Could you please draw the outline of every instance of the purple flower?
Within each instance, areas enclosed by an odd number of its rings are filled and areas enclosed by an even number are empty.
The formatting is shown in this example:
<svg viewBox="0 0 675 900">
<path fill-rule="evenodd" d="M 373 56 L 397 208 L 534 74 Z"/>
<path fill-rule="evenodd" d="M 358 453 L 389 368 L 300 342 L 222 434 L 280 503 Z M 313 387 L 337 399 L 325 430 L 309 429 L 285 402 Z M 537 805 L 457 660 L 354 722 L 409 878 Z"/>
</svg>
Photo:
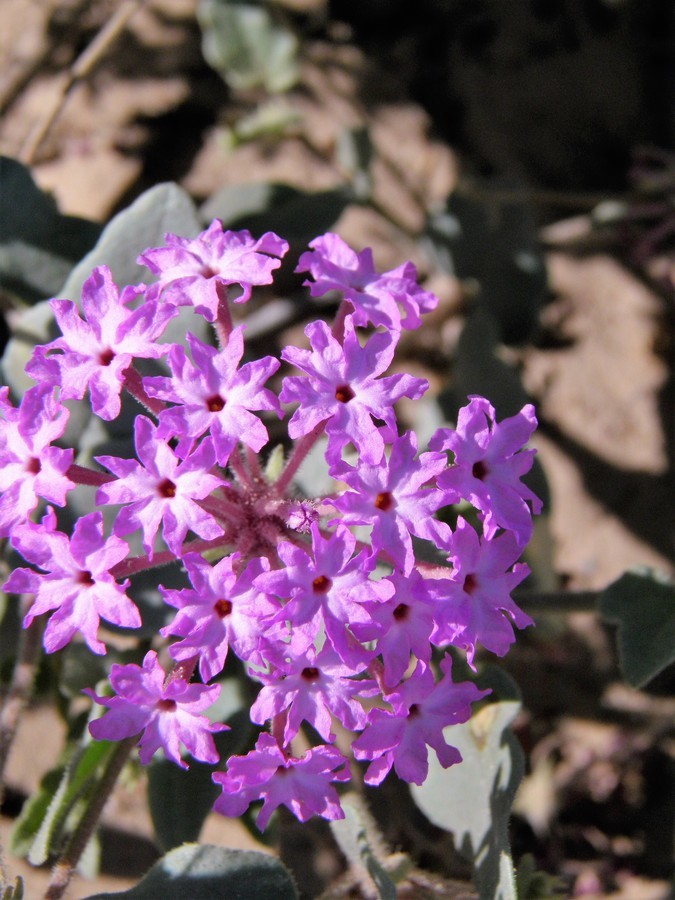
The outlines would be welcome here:
<svg viewBox="0 0 675 900">
<path fill-rule="evenodd" d="M 457 749 L 447 744 L 442 730 L 449 725 L 467 721 L 471 715 L 471 704 L 490 692 L 481 691 L 471 682 L 453 683 L 451 677 L 451 658 L 447 656 L 439 663 L 444 676 L 434 685 L 434 676 L 427 666 L 419 663 L 411 676 L 399 690 L 385 696 L 393 708 L 392 712 L 377 708 L 371 711 L 368 726 L 352 745 L 355 757 L 359 759 L 372 760 L 365 776 L 365 783 L 379 785 L 393 766 L 402 780 L 422 785 L 428 774 L 428 744 L 436 751 L 440 763 L 445 768 L 461 761 L 461 755 Z"/>
<path fill-rule="evenodd" d="M 277 548 L 278 556 L 285 567 L 259 576 L 256 583 L 261 589 L 275 594 L 282 599 L 290 598 L 274 619 L 289 622 L 294 631 L 305 636 L 305 648 L 315 640 L 323 622 L 328 640 L 342 659 L 349 665 L 359 664 L 366 657 L 370 656 L 354 638 L 348 628 L 357 622 L 361 628 L 372 624 L 370 604 L 391 595 L 393 588 L 386 580 L 374 581 L 368 577 L 375 565 L 375 559 L 364 550 L 354 557 L 356 539 L 344 525 L 339 525 L 334 533 L 324 539 L 316 522 L 311 526 L 312 542 L 312 556 L 293 544 L 282 541 Z"/>
<path fill-rule="evenodd" d="M 239 577 L 235 571 L 240 561 L 240 553 L 235 553 L 212 566 L 197 553 L 187 553 L 183 560 L 194 589 L 170 590 L 160 587 L 166 603 L 181 610 L 171 624 L 160 630 L 164 636 L 175 635 L 184 639 L 170 646 L 170 655 L 178 661 L 199 656 L 199 671 L 203 680 L 208 681 L 222 671 L 230 645 L 240 659 L 262 664 L 259 649 L 264 642 L 265 620 L 270 619 L 280 607 L 251 583 L 255 578 L 270 567 L 266 559 L 253 559 Z"/>
<path fill-rule="evenodd" d="M 66 475 L 73 460 L 74 450 L 49 446 L 65 432 L 69 411 L 56 400 L 54 388 L 46 384 L 35 386 L 26 391 L 17 410 L 8 401 L 8 387 L 0 390 L 0 537 L 7 537 L 16 526 L 26 521 L 41 497 L 60 506 L 65 506 L 67 492 L 76 486 Z"/>
<path fill-rule="evenodd" d="M 432 450 L 450 450 L 454 455 L 454 461 L 447 471 L 438 477 L 438 486 L 448 492 L 448 502 L 453 503 L 462 498 L 466 498 L 483 513 L 483 527 L 486 537 L 492 538 L 500 527 L 515 532 L 522 546 L 529 540 L 532 532 L 532 515 L 528 502 L 535 514 L 541 511 L 542 503 L 530 489 L 519 480 L 532 468 L 535 451 L 522 449 L 537 425 L 533 405 L 527 405 L 516 415 L 496 424 L 494 407 L 483 397 L 470 397 L 470 403 L 459 411 L 457 429 L 440 429 L 428 444 Z"/>
<path fill-rule="evenodd" d="M 364 728 L 366 720 L 364 709 L 355 698 L 373 686 L 373 682 L 366 680 L 354 680 L 353 676 L 362 671 L 366 665 L 365 661 L 356 667 L 345 665 L 329 645 L 325 645 L 318 654 L 312 646 L 303 654 L 288 655 L 268 673 L 255 672 L 255 677 L 265 683 L 251 709 L 251 721 L 261 724 L 288 709 L 284 733 L 284 744 L 288 745 L 298 731 L 303 720 L 311 724 L 325 741 L 334 741 L 336 736 L 332 732 L 332 713 L 349 731 Z"/>
<path fill-rule="evenodd" d="M 82 398 L 89 387 L 92 410 L 105 421 L 118 417 L 120 410 L 120 394 L 126 371 L 132 364 L 134 358 L 158 358 L 168 350 L 168 346 L 155 343 L 164 331 L 168 321 L 177 314 L 177 309 L 146 301 L 138 309 L 131 311 L 127 305 L 144 290 L 144 286 L 127 287 L 120 293 L 107 266 L 96 267 L 82 287 L 82 305 L 86 320 L 81 319 L 76 305 L 69 300 L 53 299 L 51 305 L 63 336 L 48 344 L 37 348 L 25 371 L 37 380 L 60 385 L 62 399 Z"/>
<path fill-rule="evenodd" d="M 441 453 L 424 453 L 416 460 L 417 438 L 411 431 L 394 440 L 389 459 L 384 456 L 375 464 L 362 463 L 355 469 L 341 461 L 331 468 L 331 476 L 347 483 L 352 489 L 328 501 L 343 513 L 342 520 L 347 525 L 372 525 L 372 544 L 374 549 L 385 554 L 408 575 L 411 571 L 415 560 L 411 535 L 426 539 L 438 546 L 446 545 L 451 533 L 450 527 L 433 517 L 436 510 L 445 503 L 445 494 L 435 487 L 434 478 L 446 468 L 446 459 Z"/>
<path fill-rule="evenodd" d="M 273 277 L 272 273 L 280 264 L 280 258 L 288 251 L 288 243 L 269 231 L 256 241 L 248 231 L 223 231 L 221 222 L 215 218 L 208 229 L 192 240 L 172 234 L 165 234 L 165 247 L 148 249 L 138 259 L 139 264 L 147 266 L 160 280 L 149 288 L 149 297 L 159 297 L 176 305 L 193 305 L 196 311 L 212 322 L 216 320 L 219 302 L 218 285 L 239 284 L 243 293 L 234 300 L 238 303 L 246 302 L 250 297 L 253 286 L 271 284 Z"/>
<path fill-rule="evenodd" d="M 284 402 L 300 404 L 289 422 L 289 434 L 293 439 L 307 434 L 325 420 L 329 441 L 329 455 L 334 462 L 343 448 L 350 440 L 357 447 L 364 462 L 378 463 L 384 451 L 384 440 L 392 440 L 397 434 L 393 404 L 403 396 L 419 399 L 427 389 L 429 383 L 404 373 L 378 378 L 389 367 L 396 347 L 397 336 L 389 333 L 374 334 L 362 348 L 355 332 L 353 318 L 349 315 L 345 320 L 344 346 L 339 344 L 324 321 L 311 322 L 305 329 L 313 350 L 285 347 L 281 357 L 303 371 L 310 377 L 286 376 L 280 398 Z M 378 428 L 373 418 L 383 420 L 385 428 Z"/>
<path fill-rule="evenodd" d="M 408 262 L 393 270 L 380 274 L 375 271 L 372 250 L 368 248 L 357 254 L 336 234 L 328 233 L 310 242 L 311 252 L 306 252 L 300 257 L 296 272 L 308 271 L 316 283 L 306 282 L 313 297 L 320 296 L 331 290 L 340 291 L 351 304 L 354 310 L 353 319 L 355 325 L 363 326 L 369 323 L 398 331 L 402 328 L 414 329 L 421 325 L 420 314 L 435 309 L 439 299 L 431 293 L 423 291 L 417 283 L 417 271 L 412 263 Z"/>
<path fill-rule="evenodd" d="M 445 600 L 438 603 L 436 614 L 436 625 L 432 639 L 435 644 L 449 643 L 466 648 L 468 663 L 473 666 L 473 659 L 477 642 L 498 656 L 504 656 L 515 639 L 511 620 L 519 629 L 534 624 L 533 620 L 516 605 L 509 594 L 529 575 L 529 567 L 523 563 L 516 563 L 523 550 L 513 532 L 506 532 L 491 540 L 480 538 L 472 527 L 459 516 L 456 529 L 451 541 L 449 557 L 453 564 L 449 578 L 436 582 L 438 589 L 447 591 Z M 457 631 L 458 610 L 465 624 L 461 632 Z"/>
<path fill-rule="evenodd" d="M 141 624 L 139 612 L 125 592 L 129 582 L 118 585 L 109 570 L 127 556 L 130 547 L 124 541 L 113 535 L 104 541 L 102 513 L 96 512 L 84 516 L 77 521 L 71 538 L 56 529 L 56 518 L 51 508 L 40 525 L 29 523 L 14 530 L 11 540 L 12 545 L 28 561 L 44 569 L 44 574 L 25 568 L 15 569 L 3 587 L 7 592 L 35 594 L 35 599 L 22 624 L 28 628 L 36 616 L 53 611 L 44 634 L 44 646 L 49 654 L 65 646 L 77 632 L 81 633 L 90 649 L 97 654 L 105 654 L 106 646 L 96 638 L 101 618 L 121 627 L 136 628 Z"/>
<path fill-rule="evenodd" d="M 234 446 L 239 440 L 257 452 L 268 442 L 268 434 L 263 422 L 249 410 L 273 410 L 281 417 L 281 410 L 276 395 L 263 387 L 264 383 L 279 367 L 279 361 L 269 356 L 246 364 L 238 369 L 244 351 L 242 326 L 234 329 L 224 350 L 220 352 L 188 333 L 187 337 L 195 364 L 188 359 L 182 346 L 174 344 L 168 358 L 173 377 L 143 378 L 143 385 L 149 396 L 180 404 L 162 412 L 159 418 L 159 436 L 164 437 L 179 436 L 178 452 L 182 454 L 194 440 L 210 429 L 219 463 L 225 465 Z"/>
<path fill-rule="evenodd" d="M 118 741 L 144 732 L 138 744 L 141 764 L 147 765 L 157 750 L 161 748 L 167 757 L 186 770 L 188 766 L 181 758 L 181 742 L 194 758 L 204 762 L 215 763 L 220 760 L 211 734 L 230 729 L 227 725 L 211 722 L 207 716 L 199 715 L 215 702 L 220 692 L 221 685 L 206 686 L 199 684 L 191 684 L 180 678 L 165 678 L 165 673 L 158 661 L 156 651 L 149 651 L 145 656 L 142 667 L 135 664 L 113 665 L 110 674 L 110 682 L 117 695 L 111 698 L 99 696 L 89 688 L 83 691 L 109 710 L 102 717 L 91 722 L 88 728 L 95 739 Z"/>
<path fill-rule="evenodd" d="M 182 545 L 189 529 L 208 541 L 223 534 L 223 527 L 197 503 L 226 482 L 209 473 L 216 460 L 212 442 L 208 439 L 204 440 L 194 452 L 181 461 L 166 442 L 159 439 L 156 428 L 147 417 L 137 416 L 135 423 L 135 445 L 140 462 L 108 456 L 96 457 L 97 461 L 116 475 L 118 480 L 102 486 L 97 493 L 96 502 L 100 504 L 128 504 L 119 511 L 115 521 L 114 532 L 121 536 L 142 528 L 144 548 L 152 560 L 155 537 L 161 521 L 163 525 L 163 536 L 170 550 L 177 556 L 181 555 Z"/>
<path fill-rule="evenodd" d="M 382 630 L 377 642 L 376 652 L 382 656 L 384 667 L 384 682 L 393 687 L 399 683 L 409 666 L 411 652 L 421 662 L 428 664 L 431 659 L 431 648 L 430 637 L 434 627 L 434 582 L 428 582 L 414 568 L 407 576 L 396 570 L 387 580 L 393 585 L 394 591 L 391 597 L 372 607 L 372 616 Z M 355 634 L 359 636 L 358 626 L 354 626 Z"/>
<path fill-rule="evenodd" d="M 331 782 L 344 782 L 350 779 L 349 762 L 333 746 L 321 745 L 310 749 L 300 758 L 286 756 L 273 737 L 265 733 L 260 735 L 255 748 L 245 756 L 230 757 L 226 773 L 217 772 L 212 776 L 214 781 L 221 786 L 223 792 L 214 805 L 214 810 L 228 817 L 239 817 L 255 799 L 263 799 L 264 803 L 256 821 L 260 830 L 265 830 L 273 811 L 283 803 L 303 823 L 316 814 L 331 821 L 344 818 L 337 792 Z"/>
</svg>

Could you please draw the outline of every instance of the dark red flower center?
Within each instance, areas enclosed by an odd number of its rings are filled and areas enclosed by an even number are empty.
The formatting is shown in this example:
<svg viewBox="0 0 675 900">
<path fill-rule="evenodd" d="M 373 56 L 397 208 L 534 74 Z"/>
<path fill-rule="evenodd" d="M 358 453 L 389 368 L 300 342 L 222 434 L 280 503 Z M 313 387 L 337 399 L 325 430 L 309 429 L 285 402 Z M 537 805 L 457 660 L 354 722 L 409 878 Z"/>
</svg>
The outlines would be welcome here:
<svg viewBox="0 0 675 900">
<path fill-rule="evenodd" d="M 390 492 L 382 492 L 377 495 L 374 506 L 385 513 L 395 507 L 396 502 L 393 496 Z"/>
<path fill-rule="evenodd" d="M 233 604 L 229 600 L 221 598 L 216 601 L 213 608 L 216 615 L 222 619 L 226 617 L 231 614 L 233 608 Z"/>
<path fill-rule="evenodd" d="M 347 403 L 355 397 L 355 393 L 348 384 L 344 384 L 337 387 L 335 392 L 335 396 L 338 401 L 342 403 Z"/>
<path fill-rule="evenodd" d="M 162 712 L 174 712 L 177 707 L 176 701 L 169 699 L 160 699 L 156 705 L 158 710 Z"/>
<path fill-rule="evenodd" d="M 25 471 L 33 475 L 36 475 L 40 473 L 41 469 L 41 461 L 37 458 L 33 457 L 27 462 Z"/>
<path fill-rule="evenodd" d="M 324 575 L 321 575 L 313 580 L 313 589 L 315 593 L 322 594 L 326 594 L 330 589 L 332 585 L 331 579 Z"/>
<path fill-rule="evenodd" d="M 302 670 L 301 677 L 310 682 L 317 681 L 320 676 L 320 672 L 318 668 L 314 667 L 306 667 Z"/>
<path fill-rule="evenodd" d="M 410 608 L 407 604 L 403 603 L 399 603 L 393 612 L 393 616 L 397 621 L 401 621 L 407 619 Z"/>
<path fill-rule="evenodd" d="M 91 586 L 95 584 L 95 582 L 90 571 L 86 570 L 79 571 L 76 581 L 80 584 L 88 586 Z"/>
<path fill-rule="evenodd" d="M 172 498 L 176 496 L 176 486 L 170 479 L 166 478 L 158 485 L 158 493 L 163 497 L 168 498 Z"/>
<path fill-rule="evenodd" d="M 472 573 L 470 573 L 466 576 L 463 587 L 464 592 L 471 595 L 477 589 L 478 585 L 478 581 L 476 575 Z"/>
<path fill-rule="evenodd" d="M 209 412 L 213 412 L 214 413 L 222 411 L 225 405 L 225 400 L 219 395 L 214 395 L 206 400 L 206 406 Z"/>
<path fill-rule="evenodd" d="M 413 718 L 419 715 L 420 713 L 419 708 L 417 704 L 412 704 L 409 710 L 408 716 L 409 718 Z"/>
<path fill-rule="evenodd" d="M 99 353 L 99 361 L 100 365 L 106 367 L 110 365 L 115 357 L 115 354 L 113 350 L 108 348 Z"/>
<path fill-rule="evenodd" d="M 473 464 L 472 473 L 475 478 L 482 480 L 489 474 L 489 468 L 483 460 L 480 460 Z"/>
</svg>

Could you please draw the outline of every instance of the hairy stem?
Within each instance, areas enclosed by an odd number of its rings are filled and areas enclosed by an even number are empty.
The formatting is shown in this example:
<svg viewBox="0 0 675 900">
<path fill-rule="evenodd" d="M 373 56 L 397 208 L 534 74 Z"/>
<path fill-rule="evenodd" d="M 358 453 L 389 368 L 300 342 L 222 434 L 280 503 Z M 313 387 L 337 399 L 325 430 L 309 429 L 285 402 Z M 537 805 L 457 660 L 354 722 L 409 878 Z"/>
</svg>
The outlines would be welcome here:
<svg viewBox="0 0 675 900">
<path fill-rule="evenodd" d="M 351 301 L 343 299 L 338 308 L 332 328 L 332 335 L 341 343 L 344 339 L 344 329 L 345 319 L 348 314 L 354 312 L 354 307 Z"/>
<path fill-rule="evenodd" d="M 282 496 L 296 474 L 300 466 L 318 439 L 324 433 L 326 421 L 320 423 L 306 435 L 296 442 L 291 454 L 283 471 L 273 486 L 278 496 Z"/>
<path fill-rule="evenodd" d="M 104 807 L 131 752 L 137 741 L 137 735 L 119 742 L 109 758 L 98 785 L 97 791 L 91 798 L 88 806 L 66 848 L 54 866 L 50 882 L 45 895 L 45 900 L 60 900 L 64 894 L 81 857 L 96 828 Z"/>
<path fill-rule="evenodd" d="M 221 348 L 226 347 L 231 333 L 233 329 L 233 325 L 228 298 L 228 286 L 217 280 L 216 285 L 216 289 L 219 300 L 216 321 L 213 323 L 218 341 Z"/>
<path fill-rule="evenodd" d="M 124 371 L 124 386 L 128 393 L 132 396 L 146 409 L 156 417 L 167 407 L 163 401 L 149 397 L 142 385 L 142 374 L 132 365 Z"/>
<path fill-rule="evenodd" d="M 241 524 L 244 520 L 243 510 L 240 505 L 222 498 L 211 496 L 197 502 L 198 505 L 207 512 L 220 520 L 224 520 L 229 524 Z"/>
<path fill-rule="evenodd" d="M 110 570 L 110 574 L 116 579 L 124 578 L 145 570 L 164 566 L 176 561 L 177 557 L 172 551 L 166 550 L 154 554 L 152 560 L 146 554 L 126 559 L 116 565 Z M 183 555 L 189 552 L 196 552 L 200 553 L 222 547 L 226 542 L 226 535 L 212 540 L 195 540 L 183 546 Z"/>
<path fill-rule="evenodd" d="M 66 472 L 66 477 L 77 484 L 98 487 L 116 480 L 115 476 L 106 473 L 102 473 L 77 464 L 73 463 Z"/>
<path fill-rule="evenodd" d="M 233 450 L 228 461 L 229 466 L 241 485 L 247 488 L 252 488 L 253 486 L 251 475 L 244 463 L 239 446 L 236 446 Z"/>
</svg>

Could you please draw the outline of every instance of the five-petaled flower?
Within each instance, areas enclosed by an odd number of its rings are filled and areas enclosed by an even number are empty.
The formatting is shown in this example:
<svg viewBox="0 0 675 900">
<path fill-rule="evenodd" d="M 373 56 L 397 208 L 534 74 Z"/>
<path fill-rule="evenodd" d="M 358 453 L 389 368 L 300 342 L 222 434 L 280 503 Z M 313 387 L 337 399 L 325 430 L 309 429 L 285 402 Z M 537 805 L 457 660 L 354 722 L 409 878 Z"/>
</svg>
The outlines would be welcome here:
<svg viewBox="0 0 675 900">
<path fill-rule="evenodd" d="M 233 817 L 241 815 L 253 800 L 263 799 L 264 803 L 257 819 L 257 825 L 262 831 L 266 828 L 271 814 L 279 805 L 286 805 L 302 823 L 316 814 L 331 820 L 344 819 L 337 792 L 332 783 L 350 781 L 349 762 L 334 746 L 322 745 L 311 748 L 300 758 L 286 755 L 275 739 L 270 734 L 262 734 L 257 740 L 256 747 L 245 756 L 230 757 L 227 773 L 216 772 L 212 779 L 223 789 L 213 808 L 224 815 Z"/>
<path fill-rule="evenodd" d="M 329 439 L 328 460 L 334 461 L 340 458 L 343 447 L 351 441 L 357 447 L 362 461 L 373 464 L 378 463 L 384 452 L 385 440 L 392 441 L 397 435 L 394 403 L 403 396 L 418 400 L 428 388 L 428 381 L 402 373 L 381 377 L 391 364 L 397 343 L 397 335 L 388 333 L 375 333 L 362 348 L 356 332 L 352 315 L 346 317 L 343 344 L 338 341 L 323 321 L 310 322 L 305 331 L 313 350 L 286 347 L 281 357 L 305 372 L 306 376 L 287 376 L 280 397 L 283 402 L 300 404 L 289 421 L 288 432 L 293 439 L 307 434 L 324 421 Z M 375 419 L 384 423 L 381 427 Z"/>
<path fill-rule="evenodd" d="M 52 611 L 45 631 L 44 644 L 48 653 L 63 648 L 79 631 L 94 654 L 105 654 L 105 645 L 97 636 L 100 618 L 124 628 L 138 628 L 142 622 L 137 608 L 125 592 L 130 582 L 118 584 L 110 570 L 127 556 L 130 547 L 114 534 L 104 540 L 102 513 L 94 512 L 81 517 L 76 523 L 71 538 L 56 529 L 56 517 L 50 508 L 40 525 L 28 522 L 14 530 L 11 540 L 13 546 L 28 561 L 43 569 L 43 574 L 23 567 L 15 569 L 3 587 L 6 591 L 34 594 L 35 598 L 24 620 L 24 627 L 29 627 L 35 617 Z"/>
<path fill-rule="evenodd" d="M 184 679 L 167 677 L 159 662 L 155 651 L 149 651 L 145 656 L 141 667 L 135 664 L 113 665 L 110 676 L 110 683 L 116 694 L 111 697 L 100 696 L 90 689 L 84 691 L 108 710 L 102 717 L 91 722 L 90 731 L 94 738 L 117 741 L 143 733 L 138 743 L 141 763 L 148 764 L 158 749 L 162 749 L 167 757 L 182 768 L 189 768 L 180 755 L 182 743 L 194 758 L 203 762 L 216 763 L 219 757 L 211 734 L 229 729 L 226 725 L 212 722 L 204 713 L 217 699 L 221 689 L 219 684 L 209 686 L 188 683 Z"/>
<path fill-rule="evenodd" d="M 148 267 L 159 279 L 149 288 L 149 295 L 180 306 L 191 305 L 211 323 L 215 320 L 223 297 L 218 290 L 235 284 L 241 286 L 242 292 L 233 302 L 244 303 L 250 298 L 253 286 L 270 284 L 275 270 L 288 249 L 288 243 L 269 231 L 256 240 L 248 231 L 223 231 L 222 223 L 216 218 L 208 228 L 194 239 L 188 239 L 172 234 L 165 234 L 165 247 L 147 249 L 138 259 L 139 263 Z"/>
</svg>

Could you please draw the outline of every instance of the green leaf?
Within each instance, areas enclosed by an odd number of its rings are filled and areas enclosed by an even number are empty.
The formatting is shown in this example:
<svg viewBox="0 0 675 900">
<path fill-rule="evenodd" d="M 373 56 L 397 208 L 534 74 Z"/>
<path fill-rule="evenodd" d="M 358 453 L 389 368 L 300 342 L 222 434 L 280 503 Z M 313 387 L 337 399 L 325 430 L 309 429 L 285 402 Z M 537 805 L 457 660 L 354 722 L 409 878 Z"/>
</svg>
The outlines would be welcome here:
<svg viewBox="0 0 675 900">
<path fill-rule="evenodd" d="M 515 415 L 529 400 L 516 369 L 504 362 L 498 355 L 499 349 L 498 326 L 492 314 L 481 305 L 477 304 L 470 310 L 459 339 L 455 364 L 455 395 L 461 406 L 469 395 L 476 394 L 490 398 L 500 418 Z"/>
<path fill-rule="evenodd" d="M 69 815 L 79 800 L 94 792 L 97 773 L 115 748 L 116 744 L 105 741 L 92 741 L 83 747 L 78 747 L 65 768 L 60 784 L 56 790 L 38 830 L 28 855 L 28 860 L 34 865 L 42 865 L 53 855 L 58 852 L 63 842 Z"/>
<path fill-rule="evenodd" d="M 37 791 L 25 801 L 19 816 L 15 822 L 10 833 L 9 850 L 16 857 L 26 857 L 29 853 L 55 794 L 62 782 L 65 766 L 60 766 L 47 772 L 43 777 Z"/>
<path fill-rule="evenodd" d="M 490 704 L 479 710 L 469 722 L 444 729 L 444 736 L 448 743 L 458 748 L 463 758 L 463 762 L 444 770 L 434 755 L 430 757 L 429 775 L 422 786 L 411 785 L 412 797 L 432 823 L 451 832 L 461 853 L 474 863 L 476 885 L 482 898 L 510 900 L 516 897 L 513 870 L 508 839 L 508 823 L 513 799 L 524 770 L 523 751 L 509 727 L 520 710 L 520 702 L 509 700 Z"/>
<path fill-rule="evenodd" d="M 341 215 L 349 203 L 354 202 L 354 193 L 348 186 L 317 192 L 305 192 L 286 184 L 253 183 L 242 185 L 226 186 L 218 191 L 201 207 L 200 213 L 206 222 L 219 217 L 225 226 L 231 229 L 247 228 L 255 235 L 272 230 L 289 241 L 306 244 L 310 239 L 330 229 Z"/>
<path fill-rule="evenodd" d="M 15 293 L 23 302 L 33 302 L 53 295 L 60 287 L 75 263 L 93 246 L 101 231 L 101 225 L 83 219 L 61 215 L 53 198 L 38 188 L 28 168 L 12 158 L 0 157 L 0 282 L 5 290 Z"/>
<path fill-rule="evenodd" d="M 268 101 L 257 106 L 251 113 L 236 120 L 232 126 L 222 128 L 218 133 L 219 143 L 226 151 L 230 151 L 242 144 L 260 139 L 281 138 L 288 132 L 291 127 L 299 125 L 301 121 L 298 111 L 288 104 L 285 98 L 274 97 Z"/>
<path fill-rule="evenodd" d="M 617 623 L 619 627 L 618 642 L 622 670 L 627 682 L 639 689 L 675 660 L 675 583 L 662 574 L 645 569 L 625 573 L 603 592 L 599 600 L 600 615 L 607 621 Z"/>
<path fill-rule="evenodd" d="M 197 16 L 203 32 L 202 52 L 206 60 L 223 78 L 233 90 L 243 90 L 260 87 L 271 93 L 279 93 L 287 90 L 295 84 L 299 76 L 299 68 L 297 59 L 298 41 L 291 31 L 274 21 L 272 14 L 266 7 L 255 3 L 235 2 L 228 0 L 200 0 L 197 9 Z"/>
<path fill-rule="evenodd" d="M 64 751 L 67 761 L 51 770 L 43 778 L 39 789 L 35 795 L 27 801 L 13 829 L 10 844 L 11 851 L 17 856 L 26 856 L 33 865 L 43 865 L 62 845 L 67 826 L 68 818 L 78 801 L 95 790 L 96 777 L 116 745 L 105 741 L 89 741 L 83 745 L 73 745 Z"/>
<path fill-rule="evenodd" d="M 141 282 L 149 273 L 135 263 L 137 256 L 149 247 L 162 245 L 165 232 L 172 231 L 188 237 L 198 234 L 200 227 L 195 208 L 187 193 L 175 184 L 161 184 L 147 191 L 129 207 L 115 216 L 105 228 L 93 249 L 73 268 L 69 265 L 70 274 L 63 284 L 58 284 L 50 293 L 79 303 L 83 284 L 96 265 L 108 265 L 118 286 Z M 51 340 L 55 335 L 54 317 L 48 302 L 44 301 L 22 315 L 17 322 L 13 337 L 8 344 L 1 362 L 4 380 L 19 397 L 34 383 L 25 373 L 25 366 L 33 351 L 35 345 Z M 71 414 L 65 439 L 75 441 L 85 430 L 91 418 L 90 403 L 86 400 L 69 403 Z M 179 342 L 187 321 L 180 316 L 170 322 L 164 340 Z M 130 419 L 123 416 L 121 420 L 106 425 L 108 434 L 130 433 Z"/>
<path fill-rule="evenodd" d="M 4 889 L 1 896 L 1 900 L 23 900 L 24 896 L 24 884 L 23 879 L 19 876 L 17 876 L 13 885 L 7 885 Z"/>
<path fill-rule="evenodd" d="M 380 900 L 396 900 L 398 895 L 395 883 L 387 872 L 384 864 L 387 852 L 374 820 L 368 811 L 361 797 L 352 793 L 343 796 L 341 804 L 346 818 L 330 822 L 331 829 L 342 851 L 355 871 L 365 868 L 376 887 Z"/>
<path fill-rule="evenodd" d="M 168 760 L 157 760 L 148 768 L 148 800 L 156 837 L 162 849 L 168 850 L 187 842 L 196 841 L 220 791 L 211 778 L 216 767 L 198 763 L 191 759 L 189 770 L 184 770 Z M 247 749 L 251 736 L 258 731 L 251 724 L 247 708 L 242 710 L 243 696 L 239 691 L 240 701 L 238 711 L 229 715 L 227 720 L 230 730 L 213 735 L 220 758 L 224 760 Z M 212 707 L 209 711 L 209 717 L 216 721 L 222 720 Z M 234 693 L 236 679 L 228 679 L 225 686 L 234 689 L 229 693 Z"/>
<path fill-rule="evenodd" d="M 165 232 L 173 232 L 185 237 L 194 237 L 200 232 L 200 225 L 193 202 L 185 191 L 174 183 L 164 183 L 151 188 L 135 200 L 133 204 L 116 215 L 105 228 L 97 244 L 75 267 L 59 292 L 59 297 L 79 302 L 83 283 L 96 265 L 108 265 L 117 285 L 133 284 L 148 279 L 148 271 L 136 263 L 137 256 L 150 247 L 163 245 Z"/>
<path fill-rule="evenodd" d="M 189 770 L 183 770 L 169 760 L 157 760 L 148 767 L 148 800 L 156 837 L 162 850 L 169 850 L 186 842 L 197 841 L 205 819 L 211 810 L 220 790 L 211 779 L 214 768 L 190 761 Z"/>
<path fill-rule="evenodd" d="M 529 339 L 537 325 L 539 312 L 546 298 L 547 276 L 545 264 L 531 207 L 526 203 L 500 203 L 489 199 L 490 191 L 514 187 L 497 182 L 480 187 L 488 199 L 455 193 L 449 197 L 445 210 L 430 217 L 427 228 L 427 239 L 440 265 L 462 279 L 475 279 L 479 286 L 478 302 L 493 316 L 498 326 L 500 340 L 508 344 L 524 343 Z"/>
<path fill-rule="evenodd" d="M 520 860 L 516 870 L 516 887 L 518 900 L 550 900 L 550 898 L 564 895 L 565 887 L 563 879 L 559 877 L 537 869 L 535 858 L 530 854 L 525 854 Z"/>
<path fill-rule="evenodd" d="M 19 603 L 16 597 L 11 597 L 0 591 L 0 681 L 5 674 L 10 678 L 9 674 L 12 670 L 16 656 L 22 629 Z"/>
<path fill-rule="evenodd" d="M 374 150 L 368 128 L 364 126 L 343 130 L 339 134 L 336 148 L 337 160 L 341 168 L 348 176 L 352 184 L 356 198 L 364 204 L 372 195 L 373 186 L 371 169 L 374 155 Z"/>
<path fill-rule="evenodd" d="M 113 893 L 102 893 L 90 896 L 85 900 L 114 900 L 121 897 L 130 900 L 212 900 L 216 898 L 249 898 L 253 900 L 299 900 L 291 874 L 276 858 L 259 852 L 232 850 L 211 845 L 187 844 L 169 852 L 151 868 L 147 874 L 136 886 L 125 892 Z"/>
</svg>

